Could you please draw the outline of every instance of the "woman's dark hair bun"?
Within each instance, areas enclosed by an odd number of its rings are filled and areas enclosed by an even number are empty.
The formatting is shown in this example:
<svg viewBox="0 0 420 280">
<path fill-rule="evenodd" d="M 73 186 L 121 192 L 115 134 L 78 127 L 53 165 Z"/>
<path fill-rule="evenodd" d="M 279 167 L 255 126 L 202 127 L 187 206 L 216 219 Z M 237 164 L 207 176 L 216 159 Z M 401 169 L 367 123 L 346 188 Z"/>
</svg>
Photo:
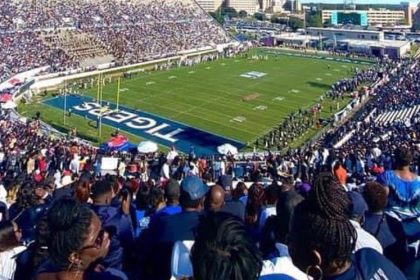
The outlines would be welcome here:
<svg viewBox="0 0 420 280">
<path fill-rule="evenodd" d="M 48 211 L 47 220 L 50 232 L 49 236 L 48 249 L 49 257 L 58 269 L 66 269 L 70 266 L 69 259 L 70 255 L 80 249 L 83 245 L 89 232 L 89 228 L 92 224 L 92 219 L 94 215 L 93 211 L 86 205 L 79 202 L 73 198 L 62 198 L 64 199 L 57 200 Z"/>
</svg>

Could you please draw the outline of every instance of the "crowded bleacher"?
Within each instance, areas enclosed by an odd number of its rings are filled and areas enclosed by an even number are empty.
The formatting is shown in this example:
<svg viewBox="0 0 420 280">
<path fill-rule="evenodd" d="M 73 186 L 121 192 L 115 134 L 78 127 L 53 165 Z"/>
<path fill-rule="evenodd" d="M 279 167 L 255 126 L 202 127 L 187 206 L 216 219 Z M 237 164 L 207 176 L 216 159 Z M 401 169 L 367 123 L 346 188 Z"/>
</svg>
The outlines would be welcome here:
<svg viewBox="0 0 420 280">
<path fill-rule="evenodd" d="M 419 267 L 420 168 L 419 113 L 384 125 L 375 121 L 377 116 L 388 110 L 409 110 L 418 104 L 419 66 L 415 60 L 402 60 L 377 70 L 383 78 L 361 109 L 311 145 L 282 154 L 273 153 L 205 158 L 192 152 L 186 156 L 176 152 L 143 154 L 102 151 L 72 138 L 54 137 L 43 130 L 38 116 L 23 123 L 11 110 L 2 110 L 0 125 L 1 214 L 0 233 L 0 275 L 5 279 L 90 279 L 162 279 L 191 277 L 198 279 L 308 279 L 376 279 L 418 279 Z M 110 156 L 119 159 L 118 167 L 108 172 L 103 171 L 104 159 Z"/>
<path fill-rule="evenodd" d="M 214 48 L 218 45 L 228 43 L 232 41 L 228 34 L 206 13 L 194 2 L 189 0 L 163 1 L 120 1 L 100 0 L 90 1 L 82 0 L 48 1 L 9 0 L 0 2 L 0 12 L 3 16 L 0 20 L 1 47 L 0 82 L 18 73 L 43 66 L 50 66 L 49 72 L 55 72 L 92 66 L 84 63 L 87 58 L 91 58 L 108 56 L 107 60 L 98 59 L 97 64 L 108 62 L 113 62 L 117 65 L 124 65 L 147 61 L 152 59 L 172 56 L 184 51 L 209 47 Z"/>
<path fill-rule="evenodd" d="M 37 114 L 31 119 L 23 119 L 13 110 L 0 108 L 0 280 L 57 279 L 250 279 L 324 279 L 331 280 L 360 279 L 420 279 L 420 66 L 415 59 L 385 60 L 369 70 L 354 69 L 354 77 L 335 83 L 326 95 L 334 100 L 341 100 L 349 94 L 360 103 L 344 119 L 331 120 L 332 126 L 317 139 L 297 149 L 289 149 L 279 152 L 309 127 L 320 125 L 316 112 L 324 110 L 322 100 L 310 110 L 296 112 L 254 144 L 262 152 L 212 155 L 182 154 L 173 148 L 168 152 L 146 153 L 100 149 L 76 137 L 52 133 Z M 48 65 L 53 72 L 80 67 L 89 59 L 111 56 L 122 65 L 175 55 L 181 51 L 227 43 L 232 39 L 191 0 L 164 1 L 58 0 L 8 0 L 0 2 L 0 35 L 0 81 L 27 70 Z M 118 137 L 124 132 L 117 131 L 111 136 Z M 201 62 L 184 61 L 185 65 Z"/>
</svg>

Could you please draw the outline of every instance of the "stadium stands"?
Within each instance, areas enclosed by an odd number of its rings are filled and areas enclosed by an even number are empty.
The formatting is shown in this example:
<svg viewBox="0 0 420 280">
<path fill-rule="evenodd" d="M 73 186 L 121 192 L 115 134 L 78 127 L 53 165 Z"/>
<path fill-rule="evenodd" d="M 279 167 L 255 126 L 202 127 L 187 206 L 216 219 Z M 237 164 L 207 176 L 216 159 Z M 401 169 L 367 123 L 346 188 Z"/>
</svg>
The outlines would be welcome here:
<svg viewBox="0 0 420 280">
<path fill-rule="evenodd" d="M 86 66 L 83 62 L 87 58 L 108 56 L 113 57 L 119 65 L 129 64 L 176 55 L 178 52 L 215 46 L 233 41 L 228 34 L 207 14 L 193 1 L 189 0 L 157 1 L 117 1 L 101 0 L 89 1 L 85 0 L 43 1 L 19 0 L 8 0 L 0 2 L 0 9 L 2 17 L 0 24 L 0 33 L 6 35 L 2 37 L 1 47 L 7 50 L 1 54 L 7 56 L 0 66 L 0 81 L 20 72 L 41 66 L 51 66 L 51 71 L 59 71 Z M 33 59 L 32 53 L 37 54 L 37 59 Z"/>
<path fill-rule="evenodd" d="M 355 71 L 355 77 L 337 82 L 330 90 L 329 95 L 339 101 L 348 90 L 362 93 L 353 95 L 355 100 L 366 94 L 360 87 L 365 85 L 370 93 L 358 111 L 339 122 L 315 142 L 284 154 L 216 155 L 208 159 L 195 154 L 181 155 L 176 152 L 143 154 L 97 148 L 74 137 L 55 134 L 41 122 L 39 114 L 28 120 L 22 120 L 13 110 L 0 108 L 0 279 L 163 279 L 192 276 L 196 279 L 419 279 L 420 273 L 420 111 L 420 66 L 417 59 L 406 59 L 395 61 L 384 61 L 368 71 Z M 131 63 L 166 56 L 185 50 L 229 42 L 231 38 L 190 0 L 163 1 L 63 0 L 14 0 L 0 2 L 1 65 L 0 74 L 1 79 L 32 68 L 47 65 L 54 71 L 82 66 L 85 60 L 111 55 L 122 63 Z M 302 110 L 265 137 L 266 147 L 295 137 L 306 126 L 307 116 Z M 114 139 L 125 140 L 115 131 Z M 319 103 L 314 110 L 321 110 Z"/>
<path fill-rule="evenodd" d="M 365 280 L 384 272 L 388 279 L 417 279 L 420 205 L 420 148 L 418 136 L 420 129 L 420 115 L 406 113 L 406 120 L 383 123 L 374 121 L 387 110 L 410 112 L 419 105 L 420 67 L 415 60 L 384 62 L 381 66 L 384 78 L 365 105 L 342 125 L 336 127 L 314 144 L 282 155 L 253 155 L 249 157 L 201 158 L 193 153 L 188 156 L 179 155 L 175 152 L 140 155 L 100 150 L 71 138 L 53 137 L 51 133 L 43 130 L 37 117 L 27 122 L 22 122 L 8 110 L 2 110 L 0 118 L 0 161 L 2 212 L 1 231 L 13 226 L 23 233 L 13 242 L 0 239 L 2 261 L 9 260 L 0 270 L 1 275 L 13 279 L 28 279 L 35 273 L 62 271 L 72 275 L 71 263 L 56 261 L 60 256 L 66 260 L 69 255 L 54 243 L 47 243 L 52 248 L 29 269 L 25 258 L 32 260 L 46 241 L 34 231 L 43 226 L 43 213 L 47 214 L 52 238 L 63 244 L 63 231 L 70 236 L 85 236 L 79 230 L 89 231 L 89 228 L 73 228 L 71 220 L 60 226 L 54 213 L 86 211 L 83 205 L 87 205 L 99 216 L 102 226 L 115 233 L 102 236 L 93 248 L 97 248 L 94 259 L 101 258 L 102 271 L 79 268 L 86 275 L 101 277 L 110 273 L 119 279 L 151 279 L 170 279 L 171 247 L 176 241 L 191 240 L 201 242 L 212 242 L 212 236 L 194 236 L 194 227 L 204 227 L 216 231 L 223 230 L 225 220 L 244 240 L 242 245 L 252 252 L 253 269 L 261 271 L 262 279 L 279 273 L 298 279 L 306 279 L 305 273 L 316 278 L 321 269 L 325 279 L 330 279 L 329 268 L 325 265 L 315 269 L 316 264 L 301 263 L 305 250 L 299 247 L 310 239 L 315 244 L 324 244 L 323 250 L 341 251 L 346 262 L 356 262 Z M 171 256 L 183 259 L 180 269 L 198 275 L 203 266 L 211 266 L 206 259 L 207 250 L 201 251 L 193 245 L 192 264 L 183 256 Z M 364 193 L 366 186 L 376 180 L 381 183 L 378 192 L 386 187 L 390 189 L 388 199 L 381 202 L 370 197 L 373 193 Z M 310 234 L 292 222 L 289 229 L 290 213 L 296 208 L 299 214 L 294 218 L 298 224 L 310 226 Z M 286 249 L 280 250 L 273 243 L 288 241 L 292 263 Z M 266 218 L 266 223 L 260 224 L 260 213 L 269 210 L 277 215 Z M 230 213 L 241 218 L 244 222 L 232 222 L 230 217 L 212 212 Z M 207 185 L 220 184 L 226 195 L 221 196 L 220 188 L 213 188 L 207 196 Z M 101 231 L 95 214 L 85 214 L 97 226 L 92 231 Z M 341 239 L 338 244 L 330 238 L 324 239 L 324 230 Z M 372 203 L 382 203 L 385 212 L 375 212 Z M 65 245 L 70 250 L 80 250 L 77 244 L 85 239 Z M 110 169 L 108 156 L 116 157 L 119 163 Z M 367 239 L 352 241 L 351 236 L 355 232 Z M 368 208 L 360 195 L 347 194 L 346 191 L 355 191 L 366 197 Z M 342 267 L 344 275 L 352 274 L 351 265 Z M 8 257 L 12 252 L 21 253 L 16 262 Z M 308 202 L 319 210 L 307 212 Z M 233 266 L 237 258 L 221 262 Z M 234 254 L 226 248 L 226 252 L 211 258 Z M 63 207 L 62 212 L 47 211 L 50 207 L 57 209 Z M 289 231 L 293 233 L 294 239 L 285 239 Z M 198 220 L 206 212 L 209 220 Z M 116 174 L 104 176 L 103 169 Z M 362 224 L 364 214 L 370 223 Z M 344 138 L 340 147 L 331 148 Z M 248 259 L 247 252 L 237 256 Z M 105 219 L 102 213 L 108 213 L 110 219 Z M 128 203 L 131 199 L 135 202 L 130 208 Z M 74 199 L 62 201 L 62 196 Z M 33 245 L 22 246 L 33 240 Z M 220 273 L 220 269 L 215 269 L 212 273 Z M 321 250 L 318 254 L 329 254 Z M 257 240 L 260 248 L 254 246 Z"/>
</svg>

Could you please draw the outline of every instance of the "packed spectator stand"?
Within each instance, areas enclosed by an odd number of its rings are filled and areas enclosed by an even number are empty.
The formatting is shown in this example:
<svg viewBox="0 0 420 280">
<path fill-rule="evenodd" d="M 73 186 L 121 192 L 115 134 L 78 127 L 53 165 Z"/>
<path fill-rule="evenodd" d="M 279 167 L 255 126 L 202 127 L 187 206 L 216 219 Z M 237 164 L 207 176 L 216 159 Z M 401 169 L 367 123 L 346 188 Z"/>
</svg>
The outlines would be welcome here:
<svg viewBox="0 0 420 280">
<path fill-rule="evenodd" d="M 67 0 L 61 1 L 43 0 L 39 1 L 23 0 L 8 0 L 0 2 L 0 12 L 2 16 L 0 20 L 1 47 L 2 51 L 0 55 L 0 82 L 18 73 L 43 66 L 50 66 L 49 72 L 56 72 L 83 67 L 85 58 L 106 55 L 112 56 L 116 65 L 126 65 L 175 55 L 180 52 L 209 47 L 214 48 L 218 45 L 232 42 L 232 37 L 193 1 L 189 0 L 157 1 L 145 0 L 123 1 L 99 0 L 90 1 L 84 0 Z M 69 40 L 62 39 L 71 36 L 75 39 L 71 45 Z M 95 51 L 100 46 L 101 52 Z M 73 34 L 81 34 L 80 38 Z"/>
<path fill-rule="evenodd" d="M 417 60 L 382 61 L 376 68 L 365 71 L 355 70 L 355 77 L 334 84 L 328 95 L 339 100 L 347 92 L 359 89 L 363 83 L 380 81 L 361 108 L 342 123 L 338 123 L 314 143 L 280 154 L 271 152 L 205 157 L 196 154 L 182 155 L 176 152 L 143 154 L 102 151 L 76 138 L 55 135 L 45 130 L 38 114 L 32 119 L 23 121 L 11 110 L 0 110 L 0 279 L 197 279 L 420 279 L 420 246 L 420 113 L 413 109 L 420 104 L 420 67 Z M 99 44 L 123 63 L 132 63 L 182 50 L 226 42 L 231 39 L 199 9 L 188 1 L 161 1 L 155 6 L 149 1 L 101 1 L 101 7 L 95 1 L 35 1 L 1 1 L 0 34 L 8 34 L 2 37 L 0 80 L 16 73 L 47 64 L 58 71 L 62 68 L 78 67 L 81 58 L 89 56 L 91 51 L 85 49 L 77 56 L 79 48 L 60 36 L 55 29 L 77 25 L 74 35 L 86 44 Z M 265 138 L 267 149 L 291 137 L 304 125 L 305 113 L 300 111 Z M 109 172 L 103 172 L 103 158 L 118 158 L 118 166 Z M 379 123 L 380 116 L 394 110 L 405 116 Z M 155 41 L 141 40 L 144 33 L 151 34 Z M 42 35 L 58 36 L 43 42 Z M 70 57 L 65 48 L 76 50 Z M 123 39 L 127 44 L 117 43 Z"/>
<path fill-rule="evenodd" d="M 2 214 L 1 230 L 1 275 L 6 279 L 40 279 L 51 275 L 65 275 L 74 277 L 114 279 L 160 279 L 193 275 L 198 279 L 241 279 L 290 279 L 307 279 L 307 275 L 318 279 L 370 279 L 376 275 L 385 275 L 386 279 L 417 279 L 420 205 L 420 182 L 419 178 L 420 148 L 418 136 L 420 121 L 419 113 L 402 122 L 398 121 L 382 125 L 375 122 L 375 116 L 387 110 L 410 108 L 418 103 L 419 65 L 413 59 L 394 62 L 378 71 L 386 77 L 362 108 L 345 123 L 335 128 L 311 146 L 278 154 L 254 155 L 250 157 L 236 157 L 231 156 L 203 158 L 193 153 L 183 156 L 172 151 L 167 154 L 111 154 L 121 160 L 113 175 L 101 173 L 101 159 L 110 155 L 73 139 L 53 137 L 41 129 L 39 116 L 24 123 L 7 110 L 2 110 L 0 125 L 1 150 L 0 154 Z M 191 262 L 184 258 L 177 268 L 173 260 L 182 257 L 171 252 L 189 251 L 188 240 L 198 242 L 191 248 Z M 351 132 L 351 136 L 338 147 L 334 145 Z M 226 231 L 237 232 L 238 239 L 230 238 Z M 232 268 L 250 262 L 243 270 Z M 316 258 L 310 255 L 307 248 L 313 248 Z M 317 258 L 328 260 L 318 263 Z"/>
</svg>

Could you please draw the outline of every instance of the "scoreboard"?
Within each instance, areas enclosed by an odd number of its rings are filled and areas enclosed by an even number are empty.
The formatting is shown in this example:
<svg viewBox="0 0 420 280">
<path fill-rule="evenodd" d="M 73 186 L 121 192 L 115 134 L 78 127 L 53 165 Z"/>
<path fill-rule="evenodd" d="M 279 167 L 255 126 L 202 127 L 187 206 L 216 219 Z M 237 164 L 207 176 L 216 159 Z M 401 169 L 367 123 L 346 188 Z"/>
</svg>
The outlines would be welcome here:
<svg viewBox="0 0 420 280">
<path fill-rule="evenodd" d="M 367 12 L 365 11 L 351 11 L 347 12 L 337 11 L 333 11 L 331 15 L 331 24 L 336 25 L 352 24 L 355 25 L 366 26 L 368 25 L 368 21 Z"/>
</svg>

